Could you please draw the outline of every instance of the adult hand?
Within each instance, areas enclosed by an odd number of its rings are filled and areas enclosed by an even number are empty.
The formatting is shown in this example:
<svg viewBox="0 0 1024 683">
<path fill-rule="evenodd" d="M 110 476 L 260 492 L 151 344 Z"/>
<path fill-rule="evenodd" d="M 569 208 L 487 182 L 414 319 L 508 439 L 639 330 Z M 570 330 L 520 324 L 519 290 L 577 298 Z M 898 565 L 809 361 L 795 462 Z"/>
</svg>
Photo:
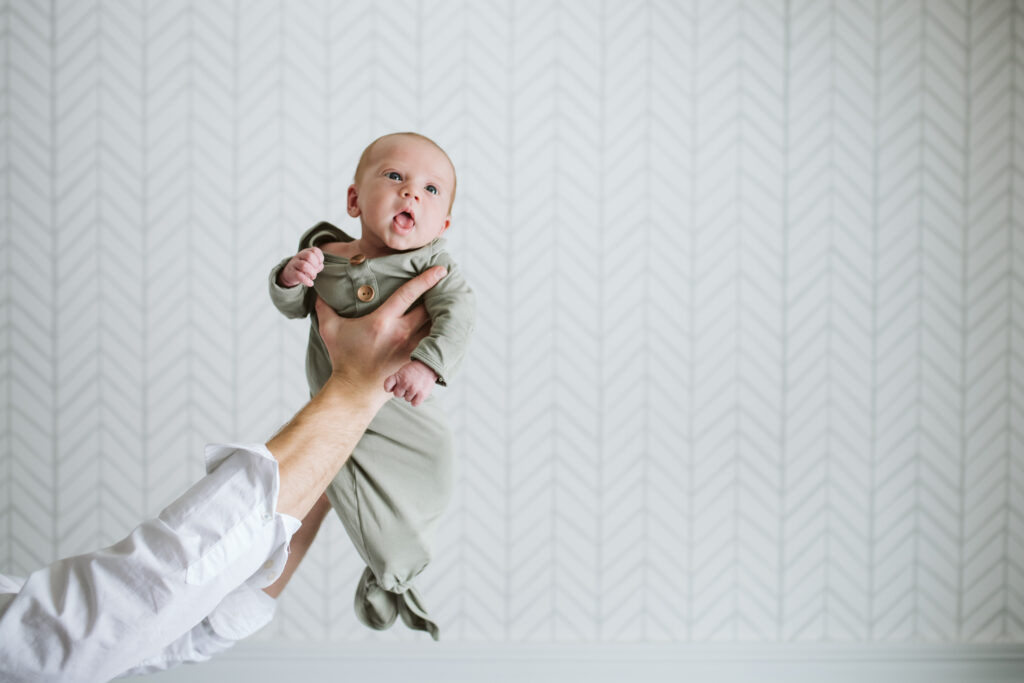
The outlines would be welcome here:
<svg viewBox="0 0 1024 683">
<path fill-rule="evenodd" d="M 448 273 L 443 266 L 435 266 L 405 283 L 371 314 L 357 318 L 342 318 L 320 299 L 315 301 L 320 333 L 332 362 L 333 377 L 359 390 L 375 389 L 381 400 L 386 400 L 387 395 L 383 388 L 385 379 L 407 362 L 416 344 L 428 334 L 430 319 L 423 306 L 409 307 Z"/>
<path fill-rule="evenodd" d="M 318 299 L 315 306 L 320 332 L 332 361 L 332 375 L 313 399 L 266 444 L 278 462 L 280 482 L 277 510 L 302 520 L 345 462 L 373 418 L 389 397 L 384 388 L 384 380 L 404 364 L 417 343 L 429 332 L 429 317 L 422 305 L 407 311 L 416 300 L 446 274 L 445 268 L 439 266 L 428 270 L 404 284 L 372 314 L 355 319 L 341 318 L 328 306 Z"/>
</svg>

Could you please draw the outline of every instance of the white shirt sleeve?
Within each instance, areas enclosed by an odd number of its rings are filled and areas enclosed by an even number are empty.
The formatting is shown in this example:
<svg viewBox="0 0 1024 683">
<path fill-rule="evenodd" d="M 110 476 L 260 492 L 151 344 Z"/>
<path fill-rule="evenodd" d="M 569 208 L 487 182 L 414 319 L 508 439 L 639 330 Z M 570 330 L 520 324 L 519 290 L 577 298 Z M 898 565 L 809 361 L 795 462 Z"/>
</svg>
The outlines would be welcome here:
<svg viewBox="0 0 1024 683">
<path fill-rule="evenodd" d="M 144 522 L 127 537 L 109 548 L 59 561 L 30 575 L 13 598 L 0 599 L 0 681 L 106 680 L 141 663 L 163 669 L 177 662 L 201 660 L 264 625 L 274 612 L 259 589 L 275 581 L 286 563 L 288 542 L 301 523 L 275 511 L 279 484 L 276 461 L 263 445 L 224 445 L 207 447 L 207 475 L 153 519 Z"/>
<path fill-rule="evenodd" d="M 119 677 L 153 673 L 171 668 L 180 664 L 201 662 L 227 650 L 237 642 L 251 635 L 265 626 L 272 620 L 276 610 L 276 601 L 260 589 L 248 584 L 244 584 L 224 598 L 211 614 L 180 638 L 169 645 L 160 653 L 121 673 Z"/>
</svg>

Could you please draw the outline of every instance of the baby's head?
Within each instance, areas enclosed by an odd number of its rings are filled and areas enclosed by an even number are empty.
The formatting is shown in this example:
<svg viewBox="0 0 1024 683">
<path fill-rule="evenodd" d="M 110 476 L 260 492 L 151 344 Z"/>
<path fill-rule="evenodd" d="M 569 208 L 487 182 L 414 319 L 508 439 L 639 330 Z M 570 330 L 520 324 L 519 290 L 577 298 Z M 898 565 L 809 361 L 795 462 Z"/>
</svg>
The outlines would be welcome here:
<svg viewBox="0 0 1024 683">
<path fill-rule="evenodd" d="M 372 142 L 363 152 L 358 163 L 353 184 L 349 187 L 347 205 L 349 215 L 361 218 L 363 243 L 391 251 L 405 251 L 425 246 L 447 230 L 451 222 L 451 211 L 456 189 L 455 169 L 446 153 L 430 139 L 415 133 L 396 133 L 383 136 Z"/>
</svg>

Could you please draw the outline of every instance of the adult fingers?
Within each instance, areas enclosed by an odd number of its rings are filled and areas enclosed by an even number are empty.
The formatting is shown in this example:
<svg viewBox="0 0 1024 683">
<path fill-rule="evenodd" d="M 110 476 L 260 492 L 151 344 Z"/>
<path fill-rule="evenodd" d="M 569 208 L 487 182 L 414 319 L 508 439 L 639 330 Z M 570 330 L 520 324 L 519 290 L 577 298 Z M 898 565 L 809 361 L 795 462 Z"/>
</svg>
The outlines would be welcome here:
<svg viewBox="0 0 1024 683">
<path fill-rule="evenodd" d="M 436 284 L 447 274 L 447 270 L 442 266 L 434 266 L 406 282 L 379 307 L 375 313 L 385 317 L 396 318 L 401 317 L 419 297 Z"/>
<path fill-rule="evenodd" d="M 411 331 L 418 331 L 428 326 L 431 321 L 428 313 L 423 305 L 419 305 L 408 311 L 402 319 Z"/>
<path fill-rule="evenodd" d="M 340 316 L 328 305 L 319 297 L 317 297 L 315 303 L 315 310 L 319 321 L 322 328 L 326 320 L 327 321 L 340 318 Z"/>
<path fill-rule="evenodd" d="M 422 340 L 429 335 L 431 328 L 431 320 L 422 303 L 394 322 L 393 329 L 402 336 L 402 341 L 395 347 L 406 355 L 406 360 Z"/>
</svg>

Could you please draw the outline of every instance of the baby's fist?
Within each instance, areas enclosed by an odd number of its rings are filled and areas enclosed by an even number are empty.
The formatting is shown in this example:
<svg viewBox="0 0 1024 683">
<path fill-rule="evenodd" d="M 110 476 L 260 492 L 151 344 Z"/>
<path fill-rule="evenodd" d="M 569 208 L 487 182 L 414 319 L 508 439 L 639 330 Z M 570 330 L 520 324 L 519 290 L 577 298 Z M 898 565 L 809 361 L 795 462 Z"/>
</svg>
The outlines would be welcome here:
<svg viewBox="0 0 1024 683">
<path fill-rule="evenodd" d="M 403 366 L 397 372 L 386 379 L 384 387 L 386 391 L 393 394 L 397 398 L 403 398 L 414 406 L 418 406 L 430 396 L 433 387 L 437 380 L 437 375 L 431 368 L 420 361 L 413 360 Z"/>
<path fill-rule="evenodd" d="M 308 287 L 313 287 L 313 281 L 324 266 L 323 252 L 317 247 L 310 247 L 302 250 L 292 257 L 281 271 L 278 277 L 280 285 L 287 288 L 302 284 Z"/>
</svg>

